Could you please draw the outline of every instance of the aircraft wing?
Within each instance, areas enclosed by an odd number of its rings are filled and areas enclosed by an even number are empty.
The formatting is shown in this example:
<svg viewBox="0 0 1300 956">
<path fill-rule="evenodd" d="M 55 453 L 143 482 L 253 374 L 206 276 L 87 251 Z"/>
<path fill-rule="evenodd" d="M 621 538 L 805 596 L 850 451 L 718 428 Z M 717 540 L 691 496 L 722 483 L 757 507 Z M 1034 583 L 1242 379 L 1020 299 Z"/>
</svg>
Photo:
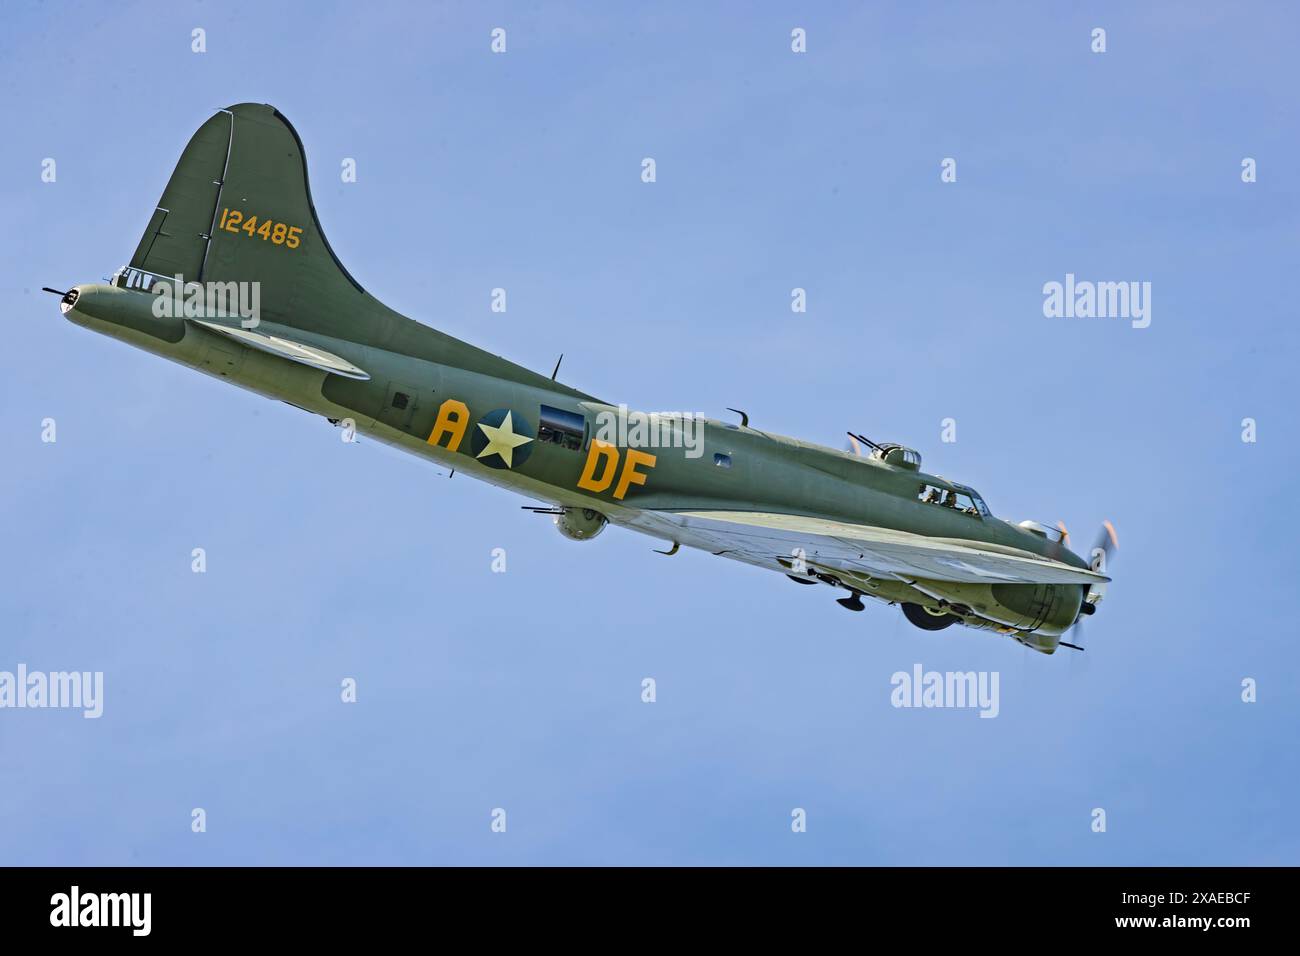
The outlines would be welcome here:
<svg viewBox="0 0 1300 956">
<path fill-rule="evenodd" d="M 802 549 L 808 561 L 878 577 L 908 580 L 917 578 L 965 583 L 1088 584 L 1108 582 L 1106 576 L 1032 553 L 968 540 L 933 538 L 895 530 L 789 514 L 731 511 L 646 512 L 626 523 L 660 536 L 757 564 L 774 566 L 778 557 L 789 561 L 795 549 Z"/>
</svg>

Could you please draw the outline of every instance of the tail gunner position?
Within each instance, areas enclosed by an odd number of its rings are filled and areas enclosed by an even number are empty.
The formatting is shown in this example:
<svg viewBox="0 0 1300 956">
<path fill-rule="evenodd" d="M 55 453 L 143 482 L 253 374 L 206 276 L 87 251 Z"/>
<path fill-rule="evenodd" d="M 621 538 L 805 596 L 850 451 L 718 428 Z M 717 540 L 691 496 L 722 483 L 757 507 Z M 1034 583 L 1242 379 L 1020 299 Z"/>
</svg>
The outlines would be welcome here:
<svg viewBox="0 0 1300 956">
<path fill-rule="evenodd" d="M 995 519 L 975 489 L 922 471 L 916 451 L 851 435 L 855 451 L 867 443 L 869 454 L 848 453 L 751 428 L 742 412 L 740 425 L 661 414 L 647 418 L 657 442 L 638 441 L 636 428 L 609 433 L 601 423 L 628 418 L 622 409 L 398 314 L 367 293 L 338 260 L 323 233 L 311 200 L 302 140 L 283 115 L 268 105 L 242 104 L 215 113 L 190 140 L 129 263 L 106 285 L 82 284 L 60 294 L 60 309 L 72 322 L 294 406 L 541 502 L 563 535 L 581 541 L 597 536 L 609 522 L 671 542 L 670 555 L 684 545 L 769 569 L 805 585 L 822 584 L 846 593 L 840 605 L 861 611 L 863 594 L 900 606 L 908 621 L 928 631 L 960 624 L 1006 634 L 1034 649 L 1053 654 L 1066 631 L 1094 610 L 1106 591 L 1105 563 L 1115 541 L 1109 524 L 1088 562 L 1068 550 L 1064 528 Z"/>
</svg>

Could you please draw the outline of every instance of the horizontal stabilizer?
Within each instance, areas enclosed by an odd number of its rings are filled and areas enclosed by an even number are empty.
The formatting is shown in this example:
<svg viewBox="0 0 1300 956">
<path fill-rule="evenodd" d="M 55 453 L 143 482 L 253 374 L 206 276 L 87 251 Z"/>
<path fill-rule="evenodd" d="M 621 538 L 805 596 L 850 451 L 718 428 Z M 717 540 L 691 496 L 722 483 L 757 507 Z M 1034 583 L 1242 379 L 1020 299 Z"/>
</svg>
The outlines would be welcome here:
<svg viewBox="0 0 1300 956">
<path fill-rule="evenodd" d="M 332 353 L 315 346 L 310 346 L 281 337 L 260 332 L 238 326 L 229 326 L 196 319 L 190 319 L 197 324 L 231 338 L 247 346 L 302 364 L 351 379 L 369 380 L 370 375 L 362 369 Z"/>
<path fill-rule="evenodd" d="M 584 400 L 592 397 L 397 313 L 369 295 L 343 265 L 325 236 L 312 198 L 303 143 L 289 121 L 271 105 L 242 103 L 214 112 L 188 142 L 117 286 L 149 292 L 157 280 L 181 276 L 184 282 L 218 283 L 258 289 L 258 316 L 279 334 L 295 339 L 287 347 L 248 336 L 244 343 L 343 376 L 366 379 L 366 374 L 344 362 L 299 351 L 300 341 L 345 342 L 466 369 L 534 387 L 557 390 Z M 358 359 L 368 353 L 338 347 Z"/>
</svg>

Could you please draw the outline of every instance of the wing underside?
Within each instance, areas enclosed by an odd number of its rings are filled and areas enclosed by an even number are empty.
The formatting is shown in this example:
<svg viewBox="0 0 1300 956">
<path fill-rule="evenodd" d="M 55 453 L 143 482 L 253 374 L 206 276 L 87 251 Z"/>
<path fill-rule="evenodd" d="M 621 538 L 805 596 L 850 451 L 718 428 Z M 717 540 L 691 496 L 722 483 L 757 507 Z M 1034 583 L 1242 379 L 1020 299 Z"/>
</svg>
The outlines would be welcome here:
<svg viewBox="0 0 1300 956">
<path fill-rule="evenodd" d="M 931 538 L 902 531 L 796 515 L 759 512 L 717 511 L 643 512 L 618 522 L 656 536 L 777 570 L 800 549 L 811 563 L 879 578 L 905 581 L 919 579 L 964 583 L 1089 584 L 1109 581 L 1104 575 L 1028 552 L 967 540 Z"/>
</svg>

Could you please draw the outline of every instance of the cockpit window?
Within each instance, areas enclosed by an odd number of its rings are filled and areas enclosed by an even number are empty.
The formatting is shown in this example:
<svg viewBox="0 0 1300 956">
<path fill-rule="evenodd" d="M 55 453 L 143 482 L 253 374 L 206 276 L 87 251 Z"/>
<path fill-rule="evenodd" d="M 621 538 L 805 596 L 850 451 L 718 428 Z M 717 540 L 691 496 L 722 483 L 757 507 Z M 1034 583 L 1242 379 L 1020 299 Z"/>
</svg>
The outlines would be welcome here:
<svg viewBox="0 0 1300 956">
<path fill-rule="evenodd" d="M 971 489 L 945 488 L 929 484 L 923 484 L 919 487 L 918 498 L 922 503 L 943 507 L 981 518 L 991 516 L 982 499 Z"/>
</svg>

